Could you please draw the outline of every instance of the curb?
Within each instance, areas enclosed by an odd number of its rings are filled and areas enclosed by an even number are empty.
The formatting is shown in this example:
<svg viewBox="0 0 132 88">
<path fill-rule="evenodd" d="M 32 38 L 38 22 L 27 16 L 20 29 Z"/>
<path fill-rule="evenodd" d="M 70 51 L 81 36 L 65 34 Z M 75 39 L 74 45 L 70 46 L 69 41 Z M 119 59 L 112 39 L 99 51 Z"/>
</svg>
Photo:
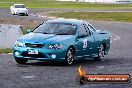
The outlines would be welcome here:
<svg viewBox="0 0 132 88">
<path fill-rule="evenodd" d="M 44 15 L 46 16 L 40 15 L 31 14 L 31 16 L 44 18 L 53 19 L 63 19 L 65 18 L 61 18 L 49 16 Z"/>
</svg>

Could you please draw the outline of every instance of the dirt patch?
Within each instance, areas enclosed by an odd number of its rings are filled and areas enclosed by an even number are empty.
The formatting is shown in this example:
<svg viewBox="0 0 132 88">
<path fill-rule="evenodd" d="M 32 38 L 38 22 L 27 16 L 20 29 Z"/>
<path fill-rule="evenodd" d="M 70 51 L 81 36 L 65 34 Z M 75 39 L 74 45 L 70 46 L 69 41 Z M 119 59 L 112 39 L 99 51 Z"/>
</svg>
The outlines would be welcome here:
<svg viewBox="0 0 132 88">
<path fill-rule="evenodd" d="M 20 19 L 22 18 L 17 18 L 15 19 L 10 17 L 6 17 L 0 16 L 0 24 L 10 24 L 19 25 L 23 25 L 23 29 L 26 30 L 27 29 L 36 27 L 39 23 L 40 22 L 29 20 L 31 21 Z"/>
</svg>

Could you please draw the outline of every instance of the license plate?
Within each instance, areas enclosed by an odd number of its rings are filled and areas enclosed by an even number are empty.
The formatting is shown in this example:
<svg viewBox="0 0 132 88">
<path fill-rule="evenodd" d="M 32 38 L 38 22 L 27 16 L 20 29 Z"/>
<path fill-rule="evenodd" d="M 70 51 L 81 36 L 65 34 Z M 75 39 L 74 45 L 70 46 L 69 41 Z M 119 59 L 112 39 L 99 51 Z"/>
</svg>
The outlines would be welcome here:
<svg viewBox="0 0 132 88">
<path fill-rule="evenodd" d="M 38 50 L 28 50 L 28 54 L 38 54 Z"/>
</svg>

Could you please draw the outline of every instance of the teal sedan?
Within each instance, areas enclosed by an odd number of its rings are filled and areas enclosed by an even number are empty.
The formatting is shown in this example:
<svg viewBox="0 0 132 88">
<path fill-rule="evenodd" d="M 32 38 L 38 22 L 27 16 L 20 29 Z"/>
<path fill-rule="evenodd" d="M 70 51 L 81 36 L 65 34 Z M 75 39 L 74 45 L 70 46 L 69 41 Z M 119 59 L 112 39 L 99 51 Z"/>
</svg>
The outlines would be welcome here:
<svg viewBox="0 0 132 88">
<path fill-rule="evenodd" d="M 82 20 L 72 19 L 55 19 L 53 20 L 49 20 L 45 22 L 42 23 L 38 26 L 32 31 L 31 30 L 28 34 L 24 35 L 18 39 L 16 41 L 14 45 L 13 52 L 14 57 L 17 63 L 22 64 L 27 64 L 25 63 L 29 60 L 51 61 L 65 61 L 66 64 L 69 65 L 73 64 L 74 61 L 80 59 L 87 59 L 92 58 L 99 61 L 103 59 L 105 55 L 107 55 L 110 48 L 110 33 L 107 31 L 96 30 L 92 25 L 87 22 Z"/>
</svg>

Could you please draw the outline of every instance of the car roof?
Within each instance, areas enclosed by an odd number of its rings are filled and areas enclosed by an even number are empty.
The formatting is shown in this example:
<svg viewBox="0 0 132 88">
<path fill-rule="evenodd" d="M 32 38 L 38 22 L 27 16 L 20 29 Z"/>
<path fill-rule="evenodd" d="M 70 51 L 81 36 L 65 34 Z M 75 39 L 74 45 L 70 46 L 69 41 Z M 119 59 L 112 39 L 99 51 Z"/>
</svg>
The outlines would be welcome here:
<svg viewBox="0 0 132 88">
<path fill-rule="evenodd" d="M 78 25 L 79 25 L 83 22 L 85 22 L 83 20 L 73 19 L 65 19 L 61 18 L 63 19 L 56 19 L 45 21 L 48 22 L 54 22 L 67 23 Z"/>
</svg>

